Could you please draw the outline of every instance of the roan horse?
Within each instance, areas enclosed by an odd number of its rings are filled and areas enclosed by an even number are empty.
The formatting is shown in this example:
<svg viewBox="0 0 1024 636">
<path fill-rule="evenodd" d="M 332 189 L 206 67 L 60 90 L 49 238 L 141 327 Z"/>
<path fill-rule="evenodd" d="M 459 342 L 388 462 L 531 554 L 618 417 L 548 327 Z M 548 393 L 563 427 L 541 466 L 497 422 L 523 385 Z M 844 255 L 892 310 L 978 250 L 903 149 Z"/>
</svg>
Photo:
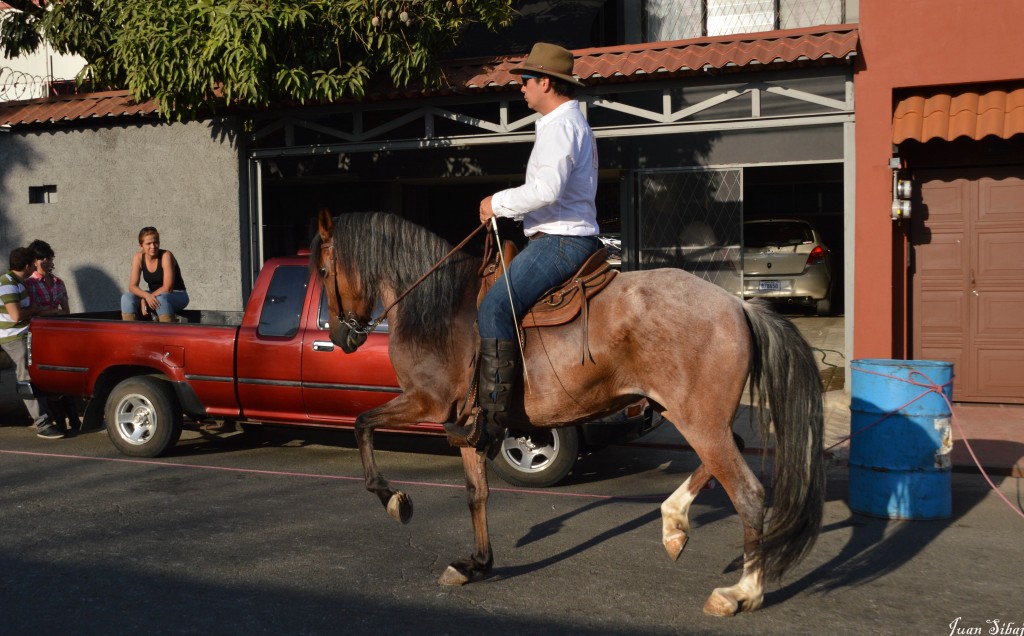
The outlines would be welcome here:
<svg viewBox="0 0 1024 636">
<path fill-rule="evenodd" d="M 808 552 L 820 531 L 825 487 L 821 449 L 823 421 L 819 374 L 811 349 L 791 323 L 759 303 L 743 301 L 712 284 L 676 268 L 623 273 L 589 303 L 590 360 L 580 364 L 580 324 L 525 330 L 525 364 L 528 376 L 516 413 L 525 427 L 560 427 L 614 413 L 640 398 L 647 398 L 685 437 L 703 463 L 661 504 L 663 545 L 672 559 L 679 558 L 689 536 L 688 510 L 698 492 L 713 476 L 721 483 L 743 522 L 743 572 L 737 585 L 715 589 L 704 606 L 705 613 L 724 616 L 757 609 L 762 603 L 765 581 L 777 579 Z M 391 516 L 405 524 L 413 513 L 407 494 L 393 489 L 374 463 L 373 429 L 469 417 L 462 405 L 471 384 L 478 339 L 475 327 L 478 262 L 460 251 L 453 254 L 389 312 L 389 354 L 403 392 L 396 398 L 359 416 L 354 427 L 368 491 L 376 494 Z M 312 242 L 310 267 L 322 277 L 329 301 L 331 340 L 349 354 L 362 344 L 378 298 L 387 307 L 451 250 L 447 243 L 416 224 L 387 213 L 344 214 L 335 219 L 321 209 L 318 234 Z M 476 547 L 470 557 L 450 563 L 438 583 L 461 586 L 488 573 L 494 564 L 486 518 L 487 483 L 485 458 L 469 447 L 462 454 Z M 733 441 L 731 426 L 748 376 L 757 401 L 762 438 L 775 431 L 771 507 L 766 507 L 764 490 Z"/>
</svg>

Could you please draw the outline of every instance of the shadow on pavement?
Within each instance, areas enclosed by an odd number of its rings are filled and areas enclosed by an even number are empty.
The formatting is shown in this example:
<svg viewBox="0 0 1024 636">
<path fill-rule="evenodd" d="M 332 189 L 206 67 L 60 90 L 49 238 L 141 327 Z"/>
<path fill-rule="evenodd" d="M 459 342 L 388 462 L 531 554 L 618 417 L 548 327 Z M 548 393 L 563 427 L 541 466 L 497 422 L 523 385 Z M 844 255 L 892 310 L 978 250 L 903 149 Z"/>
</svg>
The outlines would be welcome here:
<svg viewBox="0 0 1024 636">
<path fill-rule="evenodd" d="M 835 556 L 798 580 L 766 595 L 766 604 L 783 603 L 806 591 L 827 594 L 845 587 L 869 584 L 898 570 L 919 556 L 938 536 L 961 523 L 962 519 L 990 493 L 990 487 L 980 476 L 952 476 L 952 513 L 949 518 L 929 520 L 917 519 L 906 520 L 875 517 L 850 511 L 849 518 L 823 527 L 822 534 L 852 528 L 851 537 Z M 845 475 L 829 479 L 829 500 L 847 499 L 849 483 Z M 1019 485 L 1016 502 L 1010 502 L 1020 509 L 1023 504 Z M 1006 477 L 994 477 L 993 482 L 999 485 Z M 1024 485 L 1024 480 L 1014 479 L 1019 484 Z"/>
</svg>

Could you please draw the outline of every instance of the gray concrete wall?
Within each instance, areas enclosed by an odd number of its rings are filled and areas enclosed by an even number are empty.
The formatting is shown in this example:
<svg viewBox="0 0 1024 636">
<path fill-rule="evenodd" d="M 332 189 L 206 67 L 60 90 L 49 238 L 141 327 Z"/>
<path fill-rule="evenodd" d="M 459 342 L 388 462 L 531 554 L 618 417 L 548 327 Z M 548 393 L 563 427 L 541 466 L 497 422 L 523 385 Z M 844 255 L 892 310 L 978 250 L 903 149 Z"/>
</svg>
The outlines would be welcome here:
<svg viewBox="0 0 1024 636">
<path fill-rule="evenodd" d="M 66 127 L 20 134 L 17 130 L 0 134 L 0 263 L 6 268 L 10 250 L 38 238 L 50 242 L 56 253 L 56 272 L 68 285 L 72 311 L 116 310 L 120 294 L 127 290 L 132 254 L 138 249 L 137 234 L 142 227 L 152 225 L 159 229 L 163 247 L 175 253 L 191 297 L 190 309 L 243 309 L 242 254 L 245 206 L 239 174 L 239 150 L 223 121 L 88 128 Z M 56 185 L 55 200 L 48 203 L 29 203 L 30 186 Z"/>
</svg>

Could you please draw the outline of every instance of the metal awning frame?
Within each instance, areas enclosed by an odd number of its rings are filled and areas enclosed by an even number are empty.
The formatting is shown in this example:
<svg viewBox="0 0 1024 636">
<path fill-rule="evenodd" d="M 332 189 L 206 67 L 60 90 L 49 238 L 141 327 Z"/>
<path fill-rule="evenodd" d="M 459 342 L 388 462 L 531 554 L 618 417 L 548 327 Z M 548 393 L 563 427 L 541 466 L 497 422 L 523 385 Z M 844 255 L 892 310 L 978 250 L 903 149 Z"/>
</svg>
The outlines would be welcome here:
<svg viewBox="0 0 1024 636">
<path fill-rule="evenodd" d="M 532 125 L 540 115 L 534 114 L 510 120 L 511 95 L 503 92 L 498 99 L 487 95 L 443 98 L 424 106 L 422 102 L 361 104 L 335 108 L 299 109 L 271 119 L 254 122 L 254 131 L 250 137 L 250 147 L 276 133 L 284 132 L 284 146 L 250 149 L 249 159 L 450 147 L 465 147 L 512 143 L 527 143 L 533 140 Z M 635 124 L 593 127 L 597 138 L 629 137 L 698 132 L 813 126 L 852 122 L 854 114 L 852 78 L 847 77 L 844 99 L 840 100 L 763 80 L 751 81 L 734 88 L 728 88 L 698 103 L 673 111 L 673 91 L 679 91 L 680 82 L 646 83 L 638 86 L 604 85 L 581 97 L 582 110 L 608 109 L 635 119 Z M 775 95 L 810 105 L 808 113 L 786 116 L 767 116 L 762 113 L 761 102 L 763 94 Z M 750 116 L 738 119 L 697 119 L 698 115 L 727 101 L 748 99 Z M 460 135 L 437 135 L 436 128 L 437 119 L 450 120 L 479 129 L 480 133 Z M 398 111 L 407 110 L 390 122 L 365 130 L 363 114 L 374 111 Z M 297 132 L 302 130 L 337 139 L 339 143 L 299 144 L 295 142 Z M 422 135 L 417 138 L 389 138 L 388 133 L 418 121 L 422 122 Z M 314 121 L 316 117 L 329 116 L 333 113 L 351 117 L 351 125 L 346 128 Z M 494 117 L 488 120 L 459 111 L 460 107 L 472 106 L 478 109 L 481 104 L 493 107 Z M 648 102 L 652 92 L 660 94 L 662 110 L 654 111 L 637 105 L 644 97 Z"/>
</svg>

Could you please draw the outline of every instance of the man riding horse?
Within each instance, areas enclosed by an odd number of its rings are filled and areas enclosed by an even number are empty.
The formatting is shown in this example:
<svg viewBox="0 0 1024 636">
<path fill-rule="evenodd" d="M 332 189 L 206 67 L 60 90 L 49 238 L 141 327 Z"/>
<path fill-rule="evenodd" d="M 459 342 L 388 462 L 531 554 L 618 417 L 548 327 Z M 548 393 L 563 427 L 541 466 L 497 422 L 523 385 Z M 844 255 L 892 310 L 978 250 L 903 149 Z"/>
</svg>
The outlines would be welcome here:
<svg viewBox="0 0 1024 636">
<path fill-rule="evenodd" d="M 478 371 L 478 409 L 474 425 L 467 427 L 447 426 L 449 436 L 494 458 L 509 426 L 509 404 L 521 368 L 517 321 L 546 291 L 570 278 L 599 246 L 595 201 L 598 175 L 596 139 L 575 98 L 576 88 L 583 84 L 573 76 L 573 53 L 554 44 L 536 43 L 525 62 L 509 72 L 522 76 L 521 90 L 528 107 L 542 115 L 536 123 L 535 141 L 527 166 L 524 185 L 500 191 L 480 201 L 479 218 L 483 224 L 498 216 L 522 221 L 529 243 L 485 296 L 479 307 L 478 322 L 480 341 Z"/>
</svg>

